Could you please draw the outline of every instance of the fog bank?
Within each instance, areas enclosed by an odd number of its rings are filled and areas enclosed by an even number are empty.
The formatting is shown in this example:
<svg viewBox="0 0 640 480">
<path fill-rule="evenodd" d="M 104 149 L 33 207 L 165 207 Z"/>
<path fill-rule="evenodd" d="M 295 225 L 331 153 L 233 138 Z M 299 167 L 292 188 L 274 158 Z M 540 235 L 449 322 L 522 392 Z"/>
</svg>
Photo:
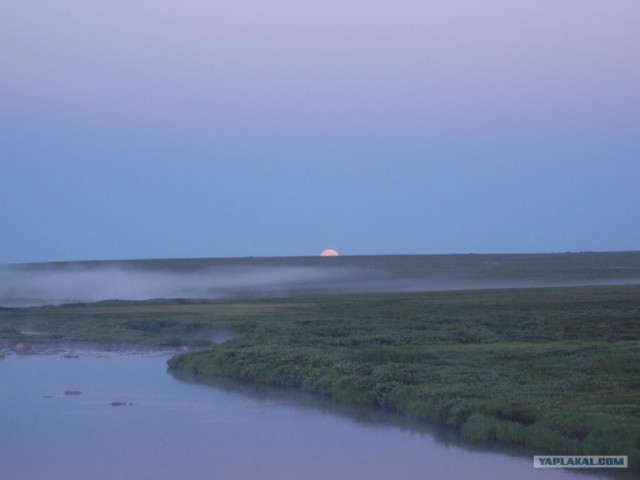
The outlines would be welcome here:
<svg viewBox="0 0 640 480">
<path fill-rule="evenodd" d="M 619 253 L 551 254 L 539 255 L 475 255 L 365 256 L 322 258 L 309 257 L 222 259 L 195 259 L 81 262 L 41 264 L 0 265 L 0 306 L 8 307 L 42 305 L 111 300 L 142 300 L 166 298 L 206 299 L 283 297 L 289 295 L 327 293 L 364 293 L 409 292 L 499 288 L 628 284 L 640 284 L 640 252 L 623 252 Z"/>
<path fill-rule="evenodd" d="M 162 298 L 220 299 L 241 296 L 261 297 L 282 296 L 306 290 L 324 290 L 337 287 L 339 283 L 354 280 L 354 272 L 342 268 L 332 269 L 313 267 L 226 267 L 190 272 L 157 271 L 131 268 L 101 266 L 93 268 L 72 267 L 54 270 L 20 269 L 13 268 L 0 270 L 0 306 L 20 306 L 102 301 L 115 299 L 122 300 L 144 300 Z"/>
</svg>

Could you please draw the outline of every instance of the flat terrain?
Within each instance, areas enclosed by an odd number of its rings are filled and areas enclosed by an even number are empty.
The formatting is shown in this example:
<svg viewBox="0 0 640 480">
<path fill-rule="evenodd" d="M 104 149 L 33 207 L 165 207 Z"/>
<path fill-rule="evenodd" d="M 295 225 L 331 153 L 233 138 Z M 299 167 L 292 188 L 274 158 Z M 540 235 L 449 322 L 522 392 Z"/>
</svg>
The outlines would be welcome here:
<svg viewBox="0 0 640 480">
<path fill-rule="evenodd" d="M 640 252 L 584 253 L 558 254 L 478 255 L 419 255 L 198 259 L 66 262 L 10 265 L 0 265 L 0 306 L 25 306 L 91 302 L 115 299 L 124 300 L 173 299 L 232 299 L 285 297 L 290 295 L 413 292 L 507 288 L 640 284 Z"/>
<path fill-rule="evenodd" d="M 0 336 L 4 350 L 28 351 L 39 344 L 74 341 L 125 344 L 188 346 L 189 351 L 170 360 L 170 368 L 200 379 L 222 376 L 278 385 L 293 386 L 343 402 L 362 403 L 392 409 L 420 420 L 454 426 L 469 438 L 531 445 L 558 454 L 628 454 L 632 467 L 640 470 L 640 285 L 635 284 L 640 253 L 620 254 L 575 254 L 536 256 L 455 256 L 438 258 L 398 257 L 395 269 L 371 268 L 399 284 L 415 278 L 454 278 L 463 271 L 486 288 L 448 291 L 337 292 L 299 289 L 289 296 L 250 294 L 215 300 L 196 299 L 137 301 L 110 301 L 56 306 L 0 309 Z M 391 257 L 352 257 L 352 262 L 393 262 Z M 520 288 L 497 288 L 518 279 Z"/>
</svg>

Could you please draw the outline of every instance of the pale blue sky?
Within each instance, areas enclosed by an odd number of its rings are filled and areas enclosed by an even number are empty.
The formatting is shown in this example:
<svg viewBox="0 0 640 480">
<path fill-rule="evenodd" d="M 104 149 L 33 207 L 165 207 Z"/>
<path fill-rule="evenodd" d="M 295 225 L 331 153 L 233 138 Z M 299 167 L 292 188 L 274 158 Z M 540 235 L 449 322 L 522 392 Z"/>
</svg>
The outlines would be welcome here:
<svg viewBox="0 0 640 480">
<path fill-rule="evenodd" d="M 315 255 L 327 247 L 346 254 L 537 252 L 640 249 L 640 3 L 636 0 L 539 0 L 435 1 L 431 0 L 175 1 L 0 0 L 0 262 L 166 257 Z"/>
</svg>

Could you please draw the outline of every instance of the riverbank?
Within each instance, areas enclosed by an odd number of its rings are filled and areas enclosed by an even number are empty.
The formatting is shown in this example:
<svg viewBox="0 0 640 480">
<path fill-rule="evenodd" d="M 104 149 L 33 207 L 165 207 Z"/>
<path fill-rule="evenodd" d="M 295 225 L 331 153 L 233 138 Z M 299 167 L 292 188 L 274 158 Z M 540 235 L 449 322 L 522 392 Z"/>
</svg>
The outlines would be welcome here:
<svg viewBox="0 0 640 480">
<path fill-rule="evenodd" d="M 145 345 L 168 346 L 187 351 L 169 360 L 170 368 L 203 379 L 223 376 L 270 384 L 291 386 L 339 401 L 385 407 L 421 421 L 455 427 L 470 439 L 530 445 L 557 454 L 628 455 L 631 468 L 640 469 L 640 343 L 640 286 L 610 286 L 604 287 L 552 288 L 381 294 L 294 296 L 282 299 L 242 299 L 234 301 L 165 300 L 141 302 L 105 302 L 48 307 L 0 310 L 0 335 L 6 348 L 30 350 L 36 345 L 86 341 L 114 345 Z"/>
<path fill-rule="evenodd" d="M 447 428 L 433 428 L 384 410 L 331 401 L 296 390 L 221 379 L 205 386 L 178 380 L 166 372 L 165 353 L 73 349 L 78 358 L 55 354 L 10 354 L 0 365 L 0 423 L 9 433 L 0 452 L 4 477 L 40 480 L 63 478 L 70 480 L 91 478 L 96 480 L 146 478 L 168 480 L 177 478 L 206 479 L 223 477 L 227 480 L 264 480 L 277 478 L 375 480 L 449 477 L 464 480 L 482 478 L 535 480 L 541 472 L 532 468 L 530 450 L 466 441 Z M 543 473 L 546 480 L 631 480 L 633 472 L 601 470 L 593 473 L 549 469 Z"/>
<path fill-rule="evenodd" d="M 632 468 L 640 469 L 640 382 L 640 326 L 640 286 L 554 289 L 502 290 L 412 294 L 344 296 L 301 300 L 299 310 L 267 319 L 256 319 L 239 337 L 209 350 L 176 356 L 169 361 L 170 368 L 205 378 L 224 376 L 277 385 L 293 386 L 343 402 L 361 403 L 389 408 L 419 420 L 455 427 L 470 439 L 524 444 L 560 454 L 628 455 Z"/>
</svg>

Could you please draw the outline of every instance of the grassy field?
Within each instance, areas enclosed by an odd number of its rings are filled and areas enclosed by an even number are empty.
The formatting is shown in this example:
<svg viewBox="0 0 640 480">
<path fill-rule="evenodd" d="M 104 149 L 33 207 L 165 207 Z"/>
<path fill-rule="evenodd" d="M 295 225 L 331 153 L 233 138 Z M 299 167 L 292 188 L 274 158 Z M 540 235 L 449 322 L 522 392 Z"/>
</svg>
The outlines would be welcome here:
<svg viewBox="0 0 640 480">
<path fill-rule="evenodd" d="M 558 454 L 628 454 L 632 468 L 640 469 L 640 285 L 608 286 L 501 289 L 436 292 L 297 295 L 285 298 L 219 300 L 160 300 L 144 302 L 106 302 L 49 307 L 0 309 L 0 336 L 6 350 L 18 343 L 32 344 L 71 341 L 183 346 L 196 347 L 170 360 L 171 369 L 204 379 L 222 376 L 297 387 L 342 402 L 360 403 L 392 409 L 421 421 L 452 426 L 471 439 L 526 444 Z"/>
</svg>

